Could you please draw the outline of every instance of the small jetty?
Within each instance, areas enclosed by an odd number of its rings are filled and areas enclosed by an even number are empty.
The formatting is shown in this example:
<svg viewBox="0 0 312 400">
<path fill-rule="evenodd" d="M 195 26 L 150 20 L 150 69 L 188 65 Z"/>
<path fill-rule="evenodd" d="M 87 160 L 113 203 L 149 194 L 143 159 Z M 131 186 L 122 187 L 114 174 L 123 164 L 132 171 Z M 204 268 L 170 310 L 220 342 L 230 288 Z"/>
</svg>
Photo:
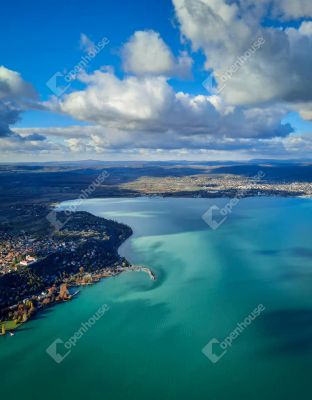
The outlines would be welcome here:
<svg viewBox="0 0 312 400">
<path fill-rule="evenodd" d="M 9 333 L 10 337 L 14 335 L 13 330 L 25 322 L 36 312 L 60 302 L 66 302 L 71 300 L 77 296 L 81 291 L 76 287 L 80 286 L 91 285 L 98 282 L 103 278 L 113 277 L 127 271 L 142 272 L 146 273 L 150 278 L 151 280 L 156 281 L 156 274 L 148 267 L 140 265 L 131 265 L 129 266 L 118 266 L 116 269 L 112 270 L 105 269 L 99 272 L 88 274 L 88 280 L 83 280 L 81 277 L 74 282 L 64 282 L 58 287 L 54 284 L 48 289 L 35 296 L 36 298 L 36 306 L 35 308 L 32 299 L 24 299 L 21 303 L 9 307 L 10 310 L 15 311 L 19 311 L 22 316 L 18 322 L 12 321 L 10 320 L 0 323 L 0 336 L 5 336 Z M 69 287 L 77 289 L 73 291 L 69 291 Z"/>
<path fill-rule="evenodd" d="M 80 293 L 80 290 L 75 291 L 74 293 L 70 295 L 71 297 L 71 299 Z"/>
<path fill-rule="evenodd" d="M 156 276 L 153 271 L 148 268 L 149 267 L 141 266 L 137 266 L 133 265 L 133 266 L 127 268 L 126 270 L 129 270 L 137 272 L 142 272 L 147 273 L 152 280 L 156 280 Z"/>
</svg>

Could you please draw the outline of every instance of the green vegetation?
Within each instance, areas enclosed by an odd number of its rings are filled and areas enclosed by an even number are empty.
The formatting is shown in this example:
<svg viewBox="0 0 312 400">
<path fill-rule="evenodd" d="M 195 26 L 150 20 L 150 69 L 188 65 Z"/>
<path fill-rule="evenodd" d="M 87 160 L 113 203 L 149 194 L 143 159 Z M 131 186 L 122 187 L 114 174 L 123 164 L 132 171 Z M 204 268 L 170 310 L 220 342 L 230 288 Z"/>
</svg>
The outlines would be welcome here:
<svg viewBox="0 0 312 400">
<path fill-rule="evenodd" d="M 4 324 L 6 332 L 7 331 L 9 331 L 17 329 L 21 324 L 22 323 L 16 323 L 15 321 L 11 320 L 6 320 L 8 321 L 1 322 L 0 325 L 0 332 L 1 334 L 2 325 Z"/>
<path fill-rule="evenodd" d="M 63 212 L 57 212 L 57 219 L 62 226 L 61 231 L 53 231 L 53 227 L 46 217 L 51 210 L 50 204 L 40 203 L 33 204 L 10 205 L 11 216 L 9 224 L 0 224 L 0 239 L 3 245 L 0 249 L 0 258 L 8 257 L 8 253 L 15 259 L 15 254 L 26 254 L 30 251 L 38 261 L 26 266 L 20 266 L 15 270 L 8 270 L 2 269 L 0 275 L 0 321 L 10 319 L 24 322 L 29 316 L 27 311 L 33 307 L 22 308 L 21 302 L 31 299 L 35 301 L 40 294 L 53 285 L 59 286 L 64 282 L 69 280 L 83 267 L 86 273 L 93 273 L 110 268 L 115 269 L 125 261 L 118 254 L 118 247 L 132 234 L 132 230 L 127 226 L 119 223 L 94 216 L 86 212 L 72 212 L 70 218 Z M 18 316 L 11 312 L 11 306 L 15 306 L 14 311 Z M 27 227 L 32 219 L 31 230 Z M 43 235 L 42 231 L 53 233 Z M 41 220 L 40 224 L 36 224 L 37 219 Z M 20 232 L 21 227 L 24 231 L 22 236 Z M 33 231 L 35 226 L 39 231 Z M 18 229 L 15 224 L 16 220 Z"/>
</svg>

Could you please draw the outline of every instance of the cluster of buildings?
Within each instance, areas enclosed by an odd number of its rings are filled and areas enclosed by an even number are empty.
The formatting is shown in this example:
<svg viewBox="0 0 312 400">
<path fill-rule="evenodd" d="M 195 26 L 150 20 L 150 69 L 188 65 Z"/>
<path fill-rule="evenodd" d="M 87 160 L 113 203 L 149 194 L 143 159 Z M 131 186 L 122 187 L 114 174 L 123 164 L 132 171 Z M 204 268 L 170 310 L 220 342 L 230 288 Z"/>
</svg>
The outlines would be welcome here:
<svg viewBox="0 0 312 400">
<path fill-rule="evenodd" d="M 29 266 L 36 262 L 41 258 L 67 247 L 66 241 L 57 241 L 50 237 L 43 237 L 39 239 L 35 239 L 23 233 L 19 235 L 14 235 L 0 232 L 0 275 L 1 275 L 15 271 L 21 266 Z"/>
<path fill-rule="evenodd" d="M 46 218 L 42 218 L 43 210 L 35 207 L 19 207 L 16 215 L 12 207 L 10 224 L 2 224 L 0 231 L 0 319 L 17 320 L 15 313 L 19 305 L 31 302 L 37 309 L 57 301 L 70 299 L 72 295 L 63 295 L 62 286 L 66 294 L 65 285 L 76 287 L 80 285 L 93 284 L 102 278 L 116 275 L 129 266 L 127 262 L 119 256 L 117 251 L 118 247 L 132 232 L 129 227 L 82 212 L 73 213 L 69 220 L 63 212 L 58 213 L 58 217 L 61 221 L 66 220 L 63 229 L 59 231 L 52 230 Z M 32 307 L 29 307 L 18 315 L 18 322 L 24 321 Z M 19 213 L 28 212 L 26 222 Z M 27 233 L 18 229 L 21 225 L 28 229 Z M 36 223 L 31 226 L 29 220 Z M 49 210 L 47 206 L 45 216 Z M 80 270 L 85 268 L 85 272 Z"/>
<path fill-rule="evenodd" d="M 20 261 L 19 265 L 23 266 L 27 266 L 31 265 L 37 261 L 37 258 L 29 255 L 26 255 L 26 258 L 21 261 Z"/>
<path fill-rule="evenodd" d="M 33 255 L 33 240 L 24 236 L 26 235 L 12 235 L 5 233 L 0 232 L 0 274 L 5 274 L 17 269 L 19 265 L 27 265 L 30 263 L 35 261 L 37 259 Z"/>
<path fill-rule="evenodd" d="M 196 196 L 199 194 L 204 197 L 208 197 L 216 195 L 225 196 L 238 195 L 242 192 L 247 194 L 252 193 L 254 194 L 258 192 L 262 195 L 273 195 L 277 194 L 283 196 L 303 196 L 312 197 L 312 186 L 310 182 L 294 182 L 266 180 L 265 176 L 261 178 L 256 179 L 252 177 L 245 177 L 229 174 L 204 175 L 197 175 L 177 177 L 163 177 L 159 178 L 153 177 L 142 177 L 135 181 L 122 185 L 124 188 L 139 192 L 145 195 L 176 195 L 180 193 L 186 195 L 192 195 Z"/>
</svg>

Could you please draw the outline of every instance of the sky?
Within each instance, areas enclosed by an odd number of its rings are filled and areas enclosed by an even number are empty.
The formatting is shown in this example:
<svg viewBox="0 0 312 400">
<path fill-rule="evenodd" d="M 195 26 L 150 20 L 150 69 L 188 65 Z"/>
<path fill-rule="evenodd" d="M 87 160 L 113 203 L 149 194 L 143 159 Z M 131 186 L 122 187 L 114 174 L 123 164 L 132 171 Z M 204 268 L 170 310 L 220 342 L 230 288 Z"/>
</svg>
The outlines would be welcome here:
<svg viewBox="0 0 312 400">
<path fill-rule="evenodd" d="M 13 0 L 1 4 L 0 25 L 0 136 L 1 162 L 83 160 L 87 159 L 108 160 L 197 160 L 311 159 L 312 135 L 312 0 L 131 0 L 44 0 Z"/>
</svg>

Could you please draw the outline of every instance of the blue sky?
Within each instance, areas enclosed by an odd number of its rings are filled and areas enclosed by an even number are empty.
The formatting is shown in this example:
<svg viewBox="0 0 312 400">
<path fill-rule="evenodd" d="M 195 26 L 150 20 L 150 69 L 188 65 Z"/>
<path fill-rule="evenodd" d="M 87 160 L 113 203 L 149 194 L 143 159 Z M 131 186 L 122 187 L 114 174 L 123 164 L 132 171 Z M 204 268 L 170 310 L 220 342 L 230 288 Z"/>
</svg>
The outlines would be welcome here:
<svg viewBox="0 0 312 400">
<path fill-rule="evenodd" d="M 174 27 L 174 13 L 171 0 L 139 0 L 132 3 L 126 0 L 111 1 L 95 0 L 89 2 L 84 0 L 61 1 L 49 0 L 44 2 L 19 0 L 5 5 L 5 13 L 0 16 L 0 33 L 9 38 L 9 45 L 6 41 L 0 42 L 0 50 L 8 68 L 22 73 L 24 79 L 32 83 L 40 94 L 42 100 L 47 100 L 51 93 L 50 89 L 46 86 L 46 81 L 57 71 L 67 70 L 79 62 L 82 56 L 82 52 L 79 44 L 81 32 L 86 33 L 95 43 L 104 36 L 110 40 L 110 46 L 88 65 L 88 70 L 94 70 L 104 65 L 112 65 L 118 75 L 122 77 L 123 73 L 121 66 L 120 48 L 135 31 L 150 29 L 159 32 L 176 55 L 182 47 L 180 40 L 180 31 Z M 176 90 L 185 90 L 193 94 L 207 93 L 202 84 L 208 74 L 203 68 L 204 57 L 199 53 L 193 53 L 194 59 L 198 61 L 193 69 L 194 77 L 189 81 L 185 81 L 173 79 L 171 83 Z M 15 125 L 20 127 L 43 126 L 49 126 L 54 123 L 64 125 L 73 123 L 72 119 L 65 116 L 32 111 L 24 114 L 23 119 Z M 15 21 L 14 26 L 8 17 L 15 14 Z M 30 15 L 31 9 L 31 19 L 25 19 L 25 15 Z M 73 86 L 79 87 L 79 83 L 74 81 Z M 16 13 L 17 3 L 19 11 Z"/>
<path fill-rule="evenodd" d="M 312 41 L 311 8 L 306 0 L 296 0 L 297 8 L 283 0 L 265 0 L 262 7 L 254 5 L 252 14 L 245 6 L 249 0 L 237 2 L 222 0 L 137 0 L 75 1 L 47 0 L 43 2 L 18 0 L 2 4 L 0 19 L 1 43 L 0 102 L 2 82 L 6 89 L 3 94 L 3 132 L 0 142 L 5 160 L 27 160 L 35 154 L 41 159 L 86 158 L 117 159 L 149 157 L 166 159 L 170 158 L 246 159 L 255 156 L 286 158 L 306 156 L 312 130 L 308 82 L 311 59 L 308 54 Z M 110 41 L 88 64 L 83 72 L 88 78 L 78 76 L 62 96 L 55 96 L 46 83 L 57 71 L 64 75 L 80 62 L 87 53 L 82 47 L 84 36 L 91 47 L 105 37 Z M 260 36 L 265 43 L 237 71 L 229 73 L 229 69 Z M 207 91 L 202 82 L 209 76 L 216 77 L 217 87 Z M 226 80 L 226 89 L 220 93 L 214 90 L 220 87 L 222 77 Z M 32 138 L 34 133 L 42 136 L 36 143 Z M 22 142 L 24 151 L 14 150 Z"/>
<path fill-rule="evenodd" d="M 133 3 L 126 0 L 111 1 L 95 0 L 89 1 L 81 0 L 63 1 L 47 0 L 40 2 L 32 0 L 7 2 L 2 7 L 0 18 L 0 34 L 8 39 L 0 42 L 1 59 L 6 60 L 6 67 L 16 71 L 21 71 L 25 80 L 33 83 L 44 100 L 52 94 L 46 86 L 47 79 L 57 71 L 69 68 L 77 63 L 82 55 L 79 44 L 80 34 L 84 31 L 95 43 L 104 36 L 110 39 L 110 47 L 93 60 L 90 69 L 96 69 L 103 65 L 113 65 L 117 72 L 121 73 L 121 61 L 118 55 L 121 47 L 136 30 L 152 29 L 159 32 L 171 48 L 176 50 L 180 48 L 179 31 L 172 26 L 173 12 L 171 0 L 138 0 Z M 11 18 L 14 14 L 14 24 Z"/>
</svg>

